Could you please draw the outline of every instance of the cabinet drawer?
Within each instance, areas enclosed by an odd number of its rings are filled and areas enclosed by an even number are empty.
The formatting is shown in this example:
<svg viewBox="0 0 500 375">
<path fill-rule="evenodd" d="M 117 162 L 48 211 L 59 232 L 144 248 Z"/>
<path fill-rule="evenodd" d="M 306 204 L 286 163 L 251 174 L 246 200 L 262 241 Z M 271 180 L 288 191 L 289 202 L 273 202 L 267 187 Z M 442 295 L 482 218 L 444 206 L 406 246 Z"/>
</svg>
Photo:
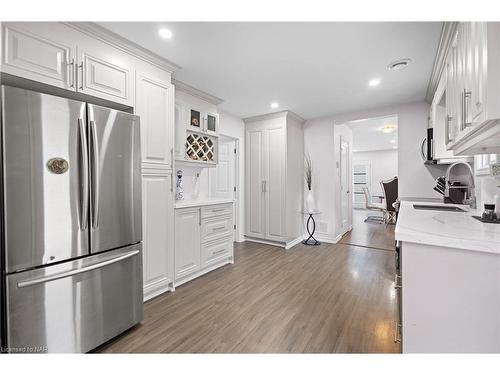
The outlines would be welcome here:
<svg viewBox="0 0 500 375">
<path fill-rule="evenodd" d="M 209 218 L 202 219 L 201 228 L 201 243 L 215 239 L 227 236 L 232 236 L 233 224 L 232 215 L 226 215 L 224 216 L 220 216 Z"/>
<path fill-rule="evenodd" d="M 233 254 L 233 245 L 232 236 L 229 236 L 203 244 L 202 247 L 202 267 L 210 266 L 212 264 L 216 263 L 225 258 L 231 257 Z"/>
<path fill-rule="evenodd" d="M 201 216 L 202 218 L 206 218 L 210 217 L 217 216 L 232 214 L 233 210 L 232 204 L 223 204 L 219 205 L 215 205 L 203 207 L 201 209 Z"/>
</svg>

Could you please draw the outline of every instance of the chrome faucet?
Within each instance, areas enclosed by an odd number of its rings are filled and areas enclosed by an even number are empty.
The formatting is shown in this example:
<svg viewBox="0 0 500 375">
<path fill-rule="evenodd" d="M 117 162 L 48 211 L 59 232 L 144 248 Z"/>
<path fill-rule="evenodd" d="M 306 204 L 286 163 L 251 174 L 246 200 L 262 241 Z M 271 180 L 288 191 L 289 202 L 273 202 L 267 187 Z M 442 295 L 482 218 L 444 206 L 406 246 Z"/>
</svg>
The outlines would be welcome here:
<svg viewBox="0 0 500 375">
<path fill-rule="evenodd" d="M 462 203 L 468 205 L 474 209 L 477 207 L 476 197 L 474 192 L 475 188 L 474 173 L 472 168 L 469 163 L 461 161 L 454 163 L 447 168 L 445 179 L 445 192 L 444 196 L 450 198 L 450 189 L 456 188 L 467 189 L 464 199 Z M 453 186 L 450 182 L 450 175 L 452 175 L 452 170 L 459 165 L 463 165 L 467 167 L 464 169 L 468 172 L 469 182 L 465 185 Z"/>
</svg>

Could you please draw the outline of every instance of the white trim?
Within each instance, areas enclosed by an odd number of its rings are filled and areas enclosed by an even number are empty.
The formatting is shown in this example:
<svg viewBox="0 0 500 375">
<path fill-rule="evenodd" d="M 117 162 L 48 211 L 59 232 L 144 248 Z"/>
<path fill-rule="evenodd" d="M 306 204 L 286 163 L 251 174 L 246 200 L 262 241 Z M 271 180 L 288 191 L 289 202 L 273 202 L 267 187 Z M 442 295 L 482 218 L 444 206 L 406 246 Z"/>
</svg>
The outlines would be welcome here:
<svg viewBox="0 0 500 375">
<path fill-rule="evenodd" d="M 90 36 L 108 44 L 140 59 L 156 66 L 170 73 L 181 69 L 182 67 L 164 58 L 117 34 L 93 22 L 61 22 L 64 24 Z"/>
<path fill-rule="evenodd" d="M 259 121 L 284 117 L 289 117 L 293 119 L 302 123 L 306 122 L 305 121 L 302 117 L 293 112 L 289 110 L 284 110 L 286 111 L 282 111 L 276 112 L 260 115 L 248 117 L 243 119 L 244 123 L 249 123 Z"/>
<path fill-rule="evenodd" d="M 246 241 L 264 244 L 273 246 L 285 248 L 286 244 L 283 242 L 277 242 L 269 240 L 255 238 L 244 235 L 245 241 Z"/>
<path fill-rule="evenodd" d="M 170 280 L 168 280 L 163 279 L 158 281 L 144 287 L 143 290 L 143 302 L 145 302 L 164 293 L 171 291 L 173 291 L 173 282 Z"/>
<path fill-rule="evenodd" d="M 295 239 L 286 243 L 285 245 L 285 249 L 287 250 L 302 242 L 303 238 L 304 237 L 300 236 Z"/>
<path fill-rule="evenodd" d="M 338 235 L 334 238 L 327 236 L 318 235 L 314 237 L 320 242 L 325 243 L 337 244 L 341 239 L 342 237 L 342 235 Z"/>
<path fill-rule="evenodd" d="M 230 256 L 225 258 L 224 258 L 219 262 L 214 264 L 209 267 L 203 268 L 199 270 L 194 273 L 176 280 L 172 283 L 174 288 L 176 288 L 181 285 L 188 282 L 193 280 L 203 275 L 228 264 L 234 264 L 234 254 Z"/>
<path fill-rule="evenodd" d="M 225 101 L 224 100 L 187 84 L 176 79 L 172 78 L 172 83 L 176 86 L 177 90 L 179 90 L 191 95 L 208 102 L 217 106 L 218 105 Z"/>
<path fill-rule="evenodd" d="M 458 22 L 444 22 L 442 28 L 441 35 L 437 51 L 428 85 L 425 98 L 426 102 L 431 103 L 432 101 L 440 80 L 440 78 L 445 67 L 446 57 L 454 35 L 456 30 L 457 30 Z"/>
</svg>

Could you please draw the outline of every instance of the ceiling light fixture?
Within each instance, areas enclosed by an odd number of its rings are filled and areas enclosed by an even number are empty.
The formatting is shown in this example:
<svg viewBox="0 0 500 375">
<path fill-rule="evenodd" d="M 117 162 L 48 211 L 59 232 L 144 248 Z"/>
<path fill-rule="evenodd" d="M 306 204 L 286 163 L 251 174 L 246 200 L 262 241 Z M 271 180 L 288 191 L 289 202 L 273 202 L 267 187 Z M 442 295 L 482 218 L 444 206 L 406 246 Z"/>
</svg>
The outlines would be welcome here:
<svg viewBox="0 0 500 375">
<path fill-rule="evenodd" d="M 412 60 L 407 58 L 403 59 L 401 59 L 394 61 L 387 66 L 388 69 L 391 70 L 400 70 L 405 69 Z"/>
<path fill-rule="evenodd" d="M 158 34 L 163 38 L 167 39 L 171 39 L 173 35 L 173 34 L 170 30 L 165 28 L 161 28 L 160 30 L 159 28 Z"/>
<path fill-rule="evenodd" d="M 279 107 L 279 103 L 275 102 L 271 102 L 270 107 L 274 109 L 278 108 Z"/>
<path fill-rule="evenodd" d="M 370 80 L 368 84 L 372 87 L 377 86 L 380 84 L 381 80 L 377 78 L 378 79 L 374 79 Z"/>
<path fill-rule="evenodd" d="M 397 128 L 396 125 L 391 124 L 387 124 L 378 129 L 380 131 L 387 134 L 390 133 L 394 132 Z"/>
</svg>

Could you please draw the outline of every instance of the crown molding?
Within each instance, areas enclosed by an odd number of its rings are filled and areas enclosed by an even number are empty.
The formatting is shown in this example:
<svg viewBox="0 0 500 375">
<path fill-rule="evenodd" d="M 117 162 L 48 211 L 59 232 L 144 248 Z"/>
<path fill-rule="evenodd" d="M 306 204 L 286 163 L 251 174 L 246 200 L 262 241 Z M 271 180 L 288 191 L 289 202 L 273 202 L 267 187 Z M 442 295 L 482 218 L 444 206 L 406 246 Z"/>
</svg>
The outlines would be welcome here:
<svg viewBox="0 0 500 375">
<path fill-rule="evenodd" d="M 286 110 L 282 111 L 265 114 L 248 117 L 243 119 L 244 122 L 247 123 L 277 118 L 286 117 L 293 119 L 303 124 L 305 121 L 304 119 L 295 113 L 289 110 Z"/>
<path fill-rule="evenodd" d="M 428 85 L 426 94 L 425 98 L 426 102 L 431 103 L 433 99 L 434 94 L 438 86 L 440 78 L 444 69 L 448 52 L 451 45 L 457 29 L 458 22 L 444 22 L 442 29 L 439 43 L 432 71 Z"/>
<path fill-rule="evenodd" d="M 175 85 L 176 89 L 184 92 L 215 105 L 221 104 L 224 100 L 215 96 L 205 92 L 187 84 L 176 79 L 172 78 L 172 83 Z"/>
<path fill-rule="evenodd" d="M 117 34 L 93 22 L 61 22 L 64 24 L 112 46 L 120 49 L 125 52 L 154 65 L 172 74 L 174 72 L 181 69 L 182 67 L 168 60 Z"/>
</svg>

